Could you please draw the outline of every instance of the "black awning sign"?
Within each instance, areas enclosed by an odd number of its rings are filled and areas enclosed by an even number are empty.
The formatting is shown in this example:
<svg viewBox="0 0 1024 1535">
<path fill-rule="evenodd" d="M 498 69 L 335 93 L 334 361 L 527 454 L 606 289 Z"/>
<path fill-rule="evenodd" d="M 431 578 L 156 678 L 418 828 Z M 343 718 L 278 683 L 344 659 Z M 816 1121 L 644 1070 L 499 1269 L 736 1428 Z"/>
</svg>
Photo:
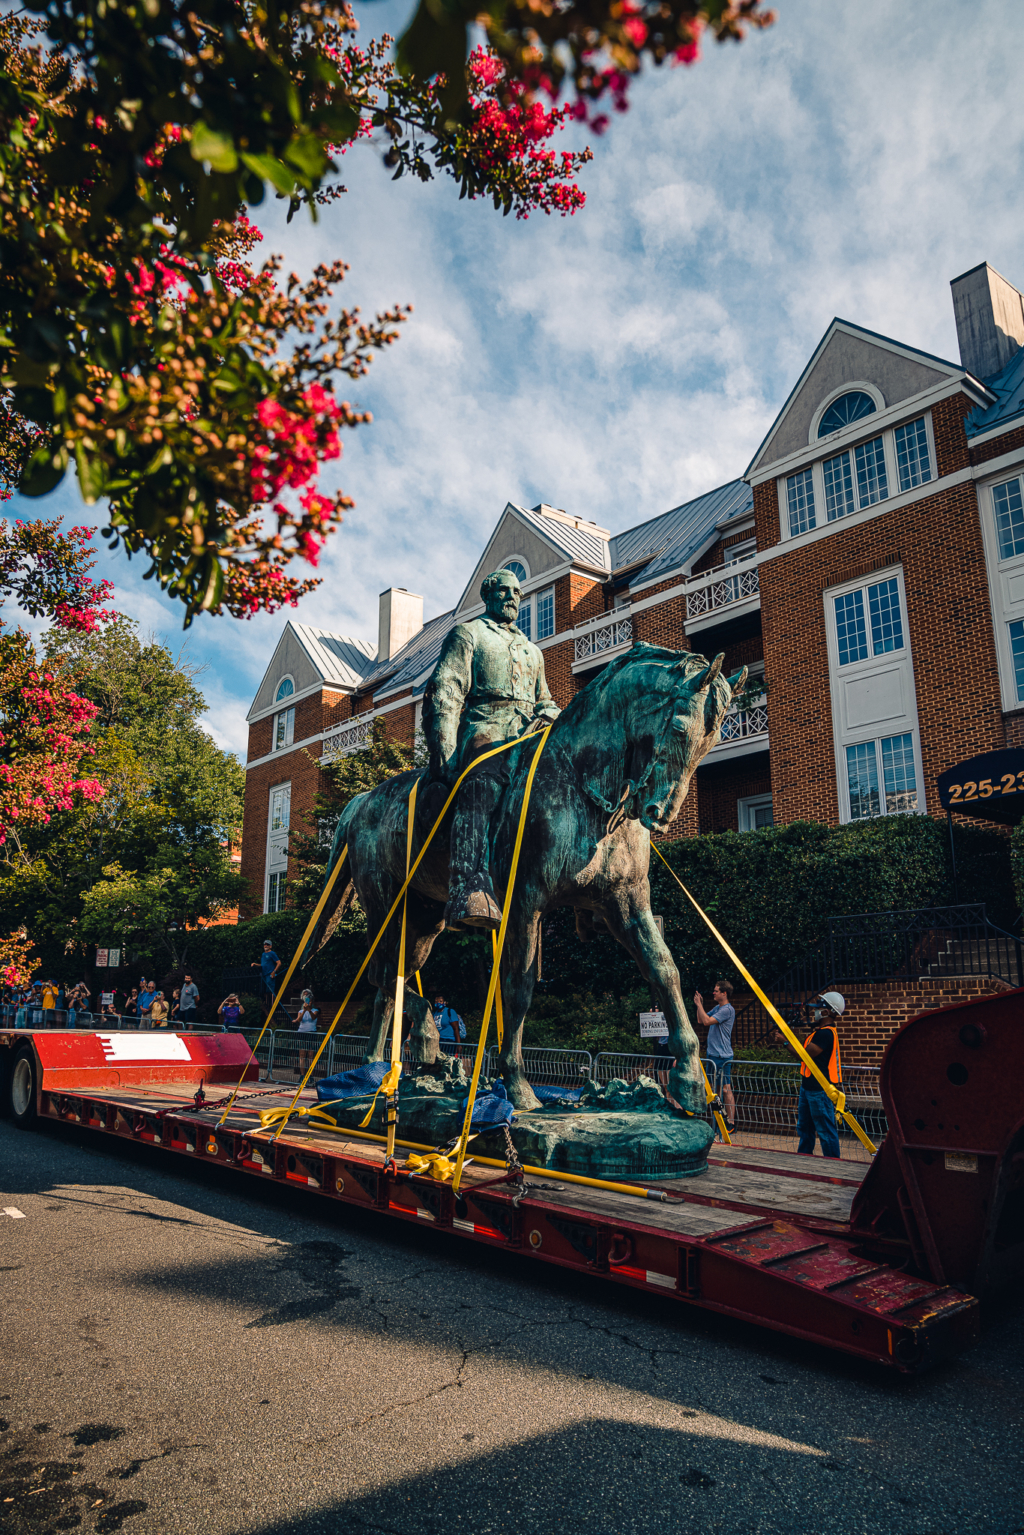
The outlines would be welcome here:
<svg viewBox="0 0 1024 1535">
<path fill-rule="evenodd" d="M 982 819 L 1014 824 L 1024 816 L 1024 749 L 1010 748 L 978 755 L 944 771 L 936 780 L 942 809 Z"/>
</svg>

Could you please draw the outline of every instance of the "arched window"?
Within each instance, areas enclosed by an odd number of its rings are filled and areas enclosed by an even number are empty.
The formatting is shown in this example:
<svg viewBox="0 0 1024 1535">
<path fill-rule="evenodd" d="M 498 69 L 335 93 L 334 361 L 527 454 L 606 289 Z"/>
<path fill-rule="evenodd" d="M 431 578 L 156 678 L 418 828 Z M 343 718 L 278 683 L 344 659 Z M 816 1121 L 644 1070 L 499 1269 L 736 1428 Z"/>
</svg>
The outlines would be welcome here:
<svg viewBox="0 0 1024 1535">
<path fill-rule="evenodd" d="M 280 683 L 276 695 L 276 701 L 280 701 L 294 693 L 294 685 L 293 680 L 289 677 L 285 677 Z"/>
<path fill-rule="evenodd" d="M 515 575 L 520 584 L 526 581 L 528 577 L 528 572 L 523 562 L 517 558 L 506 561 L 503 568 L 508 570 Z"/>
<path fill-rule="evenodd" d="M 871 397 L 863 391 L 852 391 L 842 395 L 831 403 L 822 416 L 818 429 L 818 438 L 826 436 L 875 412 L 877 407 Z"/>
</svg>

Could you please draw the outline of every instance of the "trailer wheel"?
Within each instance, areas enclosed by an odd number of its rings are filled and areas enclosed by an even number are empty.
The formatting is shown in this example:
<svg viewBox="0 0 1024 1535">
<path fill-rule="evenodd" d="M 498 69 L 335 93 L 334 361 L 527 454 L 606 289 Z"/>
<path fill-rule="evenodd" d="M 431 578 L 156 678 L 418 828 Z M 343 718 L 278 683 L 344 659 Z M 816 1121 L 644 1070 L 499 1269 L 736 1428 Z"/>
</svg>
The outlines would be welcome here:
<svg viewBox="0 0 1024 1535">
<path fill-rule="evenodd" d="M 9 1069 L 4 1086 L 5 1112 L 20 1128 L 33 1128 L 37 1117 L 35 1056 L 31 1046 L 26 1044 L 19 1048 Z"/>
</svg>

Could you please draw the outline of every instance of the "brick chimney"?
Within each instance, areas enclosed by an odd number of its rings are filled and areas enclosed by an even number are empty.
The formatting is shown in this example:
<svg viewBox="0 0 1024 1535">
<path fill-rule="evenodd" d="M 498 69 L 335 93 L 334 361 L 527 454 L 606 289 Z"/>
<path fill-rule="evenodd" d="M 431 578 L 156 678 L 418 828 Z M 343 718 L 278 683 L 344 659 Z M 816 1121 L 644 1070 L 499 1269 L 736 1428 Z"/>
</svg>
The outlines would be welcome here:
<svg viewBox="0 0 1024 1535">
<path fill-rule="evenodd" d="M 979 380 L 990 378 L 1002 370 L 1024 343 L 1024 296 L 986 262 L 951 281 L 955 317 L 962 366 Z"/>
<path fill-rule="evenodd" d="M 378 657 L 378 663 L 388 661 L 412 639 L 423 627 L 423 597 L 409 592 L 404 588 L 390 588 L 379 595 Z"/>
</svg>

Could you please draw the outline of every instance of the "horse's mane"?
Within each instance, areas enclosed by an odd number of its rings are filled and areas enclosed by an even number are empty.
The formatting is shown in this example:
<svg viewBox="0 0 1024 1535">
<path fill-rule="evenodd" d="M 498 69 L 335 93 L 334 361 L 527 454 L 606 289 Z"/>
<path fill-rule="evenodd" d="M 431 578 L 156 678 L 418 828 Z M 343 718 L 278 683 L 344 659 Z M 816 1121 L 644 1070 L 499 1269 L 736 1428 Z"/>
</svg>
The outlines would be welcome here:
<svg viewBox="0 0 1024 1535">
<path fill-rule="evenodd" d="M 628 652 L 612 661 L 573 698 L 559 717 L 559 721 L 573 722 L 581 715 L 601 706 L 607 693 L 617 685 L 623 672 L 639 665 L 659 664 L 663 667 L 682 667 L 683 680 L 707 668 L 708 660 L 698 653 L 673 649 L 637 641 Z"/>
</svg>

